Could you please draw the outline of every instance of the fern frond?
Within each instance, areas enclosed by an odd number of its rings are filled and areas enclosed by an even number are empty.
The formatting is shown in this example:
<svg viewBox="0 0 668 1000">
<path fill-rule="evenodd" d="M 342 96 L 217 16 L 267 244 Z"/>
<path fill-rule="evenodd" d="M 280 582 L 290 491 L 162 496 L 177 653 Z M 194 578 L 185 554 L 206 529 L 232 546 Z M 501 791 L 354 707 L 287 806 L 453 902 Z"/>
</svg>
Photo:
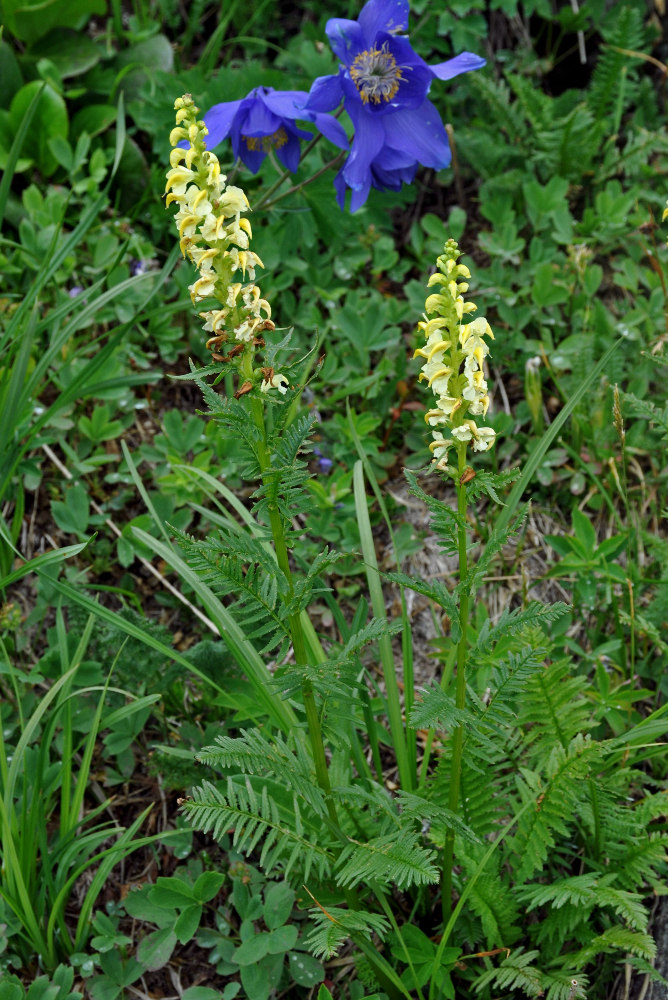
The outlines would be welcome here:
<svg viewBox="0 0 668 1000">
<path fill-rule="evenodd" d="M 520 530 L 527 516 L 530 505 L 528 501 L 518 509 L 508 526 L 502 529 L 496 528 L 491 532 L 476 563 L 469 573 L 464 583 L 470 595 L 474 594 L 485 575 L 489 572 L 492 563 L 500 551 L 510 538 Z"/>
<path fill-rule="evenodd" d="M 450 635 L 453 643 L 458 642 L 461 632 L 459 624 L 459 612 L 456 593 L 449 592 L 442 582 L 438 581 L 425 582 L 424 580 L 402 573 L 383 573 L 384 579 L 411 590 L 424 596 L 431 600 L 447 614 L 451 623 L 451 631 Z"/>
<path fill-rule="evenodd" d="M 472 694 L 471 699 L 478 717 L 471 734 L 483 733 L 486 737 L 490 731 L 499 733 L 506 727 L 515 724 L 520 697 L 524 695 L 528 681 L 544 669 L 545 649 L 528 646 L 516 653 L 510 652 L 505 660 L 495 665 L 489 678 L 487 699 L 484 703 Z"/>
<path fill-rule="evenodd" d="M 353 698 L 357 685 L 357 675 L 359 671 L 358 653 L 363 647 L 385 635 L 392 635 L 401 630 L 401 622 L 390 622 L 374 618 L 365 625 L 357 629 L 348 639 L 344 647 L 336 651 L 334 656 L 316 664 L 303 665 L 295 663 L 286 664 L 277 669 L 273 681 L 274 686 L 279 690 L 283 698 L 289 698 L 300 689 L 304 680 L 310 681 L 317 689 L 318 695 L 322 698 L 339 698 L 349 702 Z"/>
<path fill-rule="evenodd" d="M 469 905 L 480 921 L 487 948 L 506 947 L 515 943 L 522 934 L 517 924 L 519 916 L 519 908 L 510 886 L 501 876 L 493 859 L 479 875 L 469 895 Z M 484 852 L 480 849 L 469 849 L 459 854 L 463 868 L 466 874 L 463 884 L 477 872 L 478 866 Z"/>
<path fill-rule="evenodd" d="M 472 652 L 488 653 L 495 642 L 500 638 L 506 639 L 509 635 L 513 635 L 530 626 L 544 626 L 550 624 L 565 614 L 570 610 L 569 606 L 562 602 L 545 605 L 538 601 L 531 601 L 525 609 L 504 610 L 494 626 L 488 618 L 480 629 Z"/>
<path fill-rule="evenodd" d="M 234 847 L 248 855 L 261 843 L 260 867 L 267 873 L 280 869 L 286 877 L 296 867 L 306 880 L 313 868 L 321 879 L 331 872 L 333 856 L 323 845 L 322 825 L 317 829 L 306 829 L 297 796 L 293 796 L 293 811 L 290 825 L 281 819 L 278 807 L 270 797 L 266 784 L 258 796 L 248 778 L 242 786 L 229 777 L 224 794 L 208 781 L 193 789 L 192 796 L 183 802 L 182 809 L 186 819 L 204 832 L 210 832 L 215 839 L 221 839 L 225 833 L 232 832 Z"/>
<path fill-rule="evenodd" d="M 634 98 L 635 87 L 628 78 L 628 73 L 635 74 L 636 61 L 627 54 L 629 50 L 643 50 L 645 36 L 642 11 L 632 5 L 616 7 L 612 19 L 602 25 L 601 31 L 606 44 L 600 53 L 593 73 L 588 93 L 588 103 L 594 116 L 599 120 L 609 119 L 615 110 L 620 96 L 620 81 L 626 76 L 624 101 L 625 107 L 629 107 Z M 626 53 L 618 50 L 627 49 Z"/>
<path fill-rule="evenodd" d="M 518 711 L 518 723 L 525 728 L 526 745 L 530 750 L 530 760 L 540 766 L 555 745 L 566 747 L 578 733 L 588 731 L 592 725 L 590 708 L 583 695 L 583 691 L 587 684 L 586 678 L 570 675 L 570 661 L 562 660 L 551 664 L 528 679 Z"/>
<path fill-rule="evenodd" d="M 454 555 L 458 550 L 458 531 L 460 527 L 466 528 L 465 519 L 461 517 L 456 510 L 452 509 L 449 505 L 425 492 L 418 484 L 416 475 L 406 469 L 405 474 L 410 487 L 409 492 L 424 502 L 431 514 L 431 527 L 437 537 L 439 544 L 446 553 Z"/>
<path fill-rule="evenodd" d="M 535 805 L 521 816 L 513 843 L 513 849 L 518 857 L 516 877 L 518 883 L 525 881 L 537 871 L 542 869 L 550 850 L 554 848 L 558 837 L 566 840 L 581 798 L 589 792 L 585 779 L 589 777 L 595 764 L 599 761 L 604 752 L 604 746 L 581 736 L 576 736 L 565 750 L 561 745 L 554 747 L 546 763 L 544 775 L 522 768 L 523 780 L 517 780 L 523 801 L 535 801 Z"/>
<path fill-rule="evenodd" d="M 466 486 L 467 500 L 472 502 L 482 496 L 487 496 L 500 506 L 505 506 L 498 495 L 518 478 L 521 470 L 517 468 L 504 470 L 500 473 L 495 473 L 484 471 L 477 472 L 475 476 Z"/>
<path fill-rule="evenodd" d="M 291 789 L 306 802 L 318 816 L 326 816 L 327 810 L 323 795 L 312 773 L 312 762 L 299 742 L 293 750 L 281 735 L 275 732 L 270 739 L 257 729 L 246 731 L 242 729 L 240 737 L 232 737 L 222 734 L 216 737 L 216 745 L 203 748 L 195 757 L 199 762 L 222 769 L 235 768 L 246 774 L 272 776 L 286 788 Z"/>
<path fill-rule="evenodd" d="M 384 836 L 375 838 L 365 843 L 358 843 L 351 840 L 343 849 L 340 856 L 335 877 L 337 884 L 343 887 L 352 887 L 362 882 L 374 880 L 382 885 L 394 884 L 401 890 L 413 885 L 422 885 L 438 882 L 439 872 L 434 862 L 436 851 L 426 849 L 419 844 L 419 834 L 407 829 Z"/>
<path fill-rule="evenodd" d="M 437 827 L 439 831 L 452 830 L 466 842 L 472 844 L 480 844 L 480 839 L 473 830 L 468 827 L 457 814 L 448 808 L 439 805 L 419 795 L 403 791 L 399 791 L 396 798 L 400 804 L 403 817 L 417 821 L 432 834 Z M 445 836 L 443 832 L 443 841 Z"/>
<path fill-rule="evenodd" d="M 592 962 L 600 955 L 614 953 L 618 951 L 624 955 L 628 953 L 650 960 L 656 956 L 656 944 L 650 935 L 636 932 L 618 925 L 609 928 L 595 938 L 586 946 L 569 957 L 572 967 L 580 967 Z"/>
<path fill-rule="evenodd" d="M 497 990 L 516 989 L 521 990 L 524 995 L 530 997 L 537 997 L 543 994 L 543 974 L 531 964 L 539 956 L 539 952 L 535 951 L 524 952 L 522 947 L 514 951 L 496 968 L 482 974 L 475 983 L 475 989 L 478 994 L 488 986 L 493 985 Z"/>
<path fill-rule="evenodd" d="M 469 710 L 456 708 L 454 699 L 443 691 L 437 681 L 433 682 L 421 690 L 419 700 L 414 705 L 410 713 L 409 722 L 412 729 L 433 729 L 442 733 L 451 731 L 458 726 L 475 723 L 475 718 Z"/>
<path fill-rule="evenodd" d="M 374 934 L 383 940 L 389 929 L 389 924 L 384 915 L 366 912 L 345 910 L 334 906 L 325 908 L 314 908 L 309 911 L 313 927 L 306 939 L 306 944 L 310 952 L 317 958 L 331 958 L 336 955 L 342 943 L 350 937 L 359 933 L 368 939 Z"/>
<path fill-rule="evenodd" d="M 516 895 L 526 906 L 528 913 L 540 906 L 549 906 L 554 909 L 560 909 L 568 904 L 590 913 L 596 908 L 611 909 L 633 930 L 646 931 L 648 916 L 640 895 L 616 888 L 611 883 L 617 879 L 615 873 L 601 878 L 594 873 L 587 874 L 560 879 L 549 884 L 519 886 L 516 890 Z"/>
<path fill-rule="evenodd" d="M 234 597 L 230 610 L 248 639 L 258 642 L 260 652 L 275 651 L 279 658 L 289 643 L 290 635 L 285 608 L 280 598 L 287 590 L 287 581 L 275 562 L 258 539 L 246 534 L 220 530 L 217 535 L 199 539 L 172 527 L 172 531 L 178 540 L 186 560 L 205 584 L 219 597 Z"/>
<path fill-rule="evenodd" d="M 546 1000 L 580 1000 L 585 997 L 589 984 L 589 977 L 577 969 L 577 987 L 574 993 L 573 984 L 573 971 L 543 971 L 543 981 L 546 992 Z"/>
<path fill-rule="evenodd" d="M 615 838 L 612 830 L 606 840 L 606 853 L 618 874 L 618 882 L 623 888 L 632 889 L 640 885 L 661 881 L 660 871 L 666 863 L 668 843 L 668 835 L 657 832 L 641 837 L 636 836 L 629 840 L 625 838 Z"/>
</svg>

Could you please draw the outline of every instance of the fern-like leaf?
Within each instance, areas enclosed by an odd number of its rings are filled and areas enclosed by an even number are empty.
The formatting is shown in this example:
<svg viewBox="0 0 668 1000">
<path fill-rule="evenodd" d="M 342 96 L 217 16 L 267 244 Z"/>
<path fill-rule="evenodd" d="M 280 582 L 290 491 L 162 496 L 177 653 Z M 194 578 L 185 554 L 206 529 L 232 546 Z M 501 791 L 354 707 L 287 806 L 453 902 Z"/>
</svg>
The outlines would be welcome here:
<svg viewBox="0 0 668 1000">
<path fill-rule="evenodd" d="M 329 959 L 336 955 L 342 943 L 350 937 L 359 934 L 367 939 L 375 934 L 383 941 L 388 931 L 390 925 L 384 916 L 372 913 L 346 910 L 335 907 L 310 909 L 311 920 L 314 926 L 306 939 L 306 944 L 310 952 L 317 958 Z"/>
<path fill-rule="evenodd" d="M 224 793 L 208 781 L 193 789 L 192 796 L 182 803 L 183 816 L 200 830 L 211 833 L 215 839 L 221 839 L 224 834 L 232 831 L 234 847 L 246 854 L 251 854 L 261 843 L 260 865 L 266 873 L 279 870 L 286 876 L 295 868 L 307 879 L 312 869 L 322 878 L 329 874 L 332 864 L 332 853 L 323 845 L 322 828 L 314 829 L 304 825 L 297 795 L 293 797 L 291 822 L 282 821 L 277 804 L 270 797 L 266 784 L 258 795 L 248 778 L 243 785 L 229 777 Z"/>
<path fill-rule="evenodd" d="M 514 951 L 505 959 L 501 963 L 499 967 L 484 973 L 476 980 L 475 989 L 478 994 L 492 984 L 497 992 L 512 989 L 521 990 L 526 997 L 537 997 L 543 995 L 543 974 L 532 964 L 539 954 L 536 950 L 525 952 L 520 948 Z"/>
<path fill-rule="evenodd" d="M 372 839 L 365 843 L 358 843 L 351 840 L 342 850 L 337 867 L 336 882 L 343 887 L 352 887 L 362 882 L 374 881 L 384 885 L 395 884 L 400 890 L 415 885 L 421 885 L 438 882 L 439 872 L 434 862 L 436 851 L 426 849 L 419 844 L 419 836 L 415 831 L 404 830 L 399 832 Z"/>
<path fill-rule="evenodd" d="M 534 800 L 536 804 L 521 816 L 512 846 L 518 857 L 516 880 L 520 883 L 531 877 L 535 872 L 542 869 L 550 851 L 555 846 L 557 837 L 567 841 L 569 825 L 573 823 L 581 798 L 588 793 L 588 786 L 584 779 L 589 777 L 595 764 L 599 761 L 604 752 L 604 747 L 578 735 L 565 750 L 561 745 L 554 748 L 547 762 L 544 774 L 522 769 L 524 781 L 518 781 L 521 796 L 525 802 Z"/>
<path fill-rule="evenodd" d="M 246 774 L 271 776 L 286 788 L 291 789 L 310 806 L 316 815 L 323 817 L 327 812 L 323 794 L 314 777 L 310 759 L 299 742 L 293 750 L 279 733 L 274 734 L 270 740 L 259 730 L 242 730 L 240 737 L 232 737 L 222 734 L 216 737 L 216 745 L 203 748 L 197 755 L 198 762 L 222 769 L 235 768 Z"/>
<path fill-rule="evenodd" d="M 552 623 L 565 614 L 570 610 L 569 606 L 562 602 L 545 605 L 538 601 L 531 601 L 525 609 L 504 610 L 494 625 L 488 618 L 483 624 L 479 632 L 473 651 L 485 654 L 489 652 L 494 643 L 500 638 L 506 639 L 509 635 L 515 634 L 528 627 L 537 625 L 542 627 Z"/>
</svg>

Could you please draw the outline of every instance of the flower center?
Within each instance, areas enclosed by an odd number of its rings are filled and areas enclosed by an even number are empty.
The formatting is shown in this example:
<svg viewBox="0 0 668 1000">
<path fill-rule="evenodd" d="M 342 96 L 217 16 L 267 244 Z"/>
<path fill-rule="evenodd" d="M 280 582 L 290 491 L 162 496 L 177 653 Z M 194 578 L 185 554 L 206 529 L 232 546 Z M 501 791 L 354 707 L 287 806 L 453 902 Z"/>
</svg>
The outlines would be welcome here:
<svg viewBox="0 0 668 1000">
<path fill-rule="evenodd" d="M 277 131 L 269 135 L 256 137 L 252 136 L 241 135 L 241 137 L 250 151 L 260 151 L 264 153 L 268 153 L 274 148 L 280 148 L 288 142 L 288 137 L 283 125 Z"/>
<path fill-rule="evenodd" d="M 386 42 L 379 48 L 375 46 L 358 54 L 350 68 L 350 75 L 357 88 L 363 103 L 372 102 L 378 104 L 382 102 L 391 100 L 398 91 L 400 82 L 405 79 L 402 75 L 402 67 L 397 65 L 395 58 L 389 51 Z"/>
</svg>

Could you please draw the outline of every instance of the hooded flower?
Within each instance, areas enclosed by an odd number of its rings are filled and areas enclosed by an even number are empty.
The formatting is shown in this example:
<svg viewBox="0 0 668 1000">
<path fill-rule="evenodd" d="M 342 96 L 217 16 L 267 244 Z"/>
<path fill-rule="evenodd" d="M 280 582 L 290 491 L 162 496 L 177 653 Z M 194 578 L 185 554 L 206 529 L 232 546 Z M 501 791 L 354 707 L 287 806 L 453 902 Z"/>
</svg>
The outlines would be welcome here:
<svg viewBox="0 0 668 1000">
<path fill-rule="evenodd" d="M 271 368 L 253 366 L 257 350 L 264 347 L 263 332 L 274 329 L 270 306 L 255 283 L 255 268 L 263 266 L 259 257 L 249 249 L 252 233 L 250 222 L 242 214 L 250 208 L 245 193 L 239 188 L 227 184 L 216 155 L 207 149 L 207 130 L 190 95 L 186 94 L 175 102 L 176 124 L 170 135 L 171 153 L 166 185 L 166 205 L 176 203 L 178 207 L 174 220 L 179 234 L 182 253 L 197 268 L 198 276 L 189 289 L 194 305 L 209 299 L 217 300 L 214 307 L 200 313 L 205 331 L 211 335 L 206 343 L 214 361 L 235 365 L 240 376 L 237 397 L 250 391 L 257 385 L 263 394 L 273 390 L 286 394 L 287 377 Z"/>
<path fill-rule="evenodd" d="M 463 295 L 468 289 L 469 268 L 457 262 L 461 255 L 457 243 L 450 239 L 437 261 L 438 272 L 431 276 L 428 283 L 430 288 L 436 286 L 439 290 L 428 295 L 425 305 L 425 318 L 417 326 L 427 339 L 425 345 L 414 352 L 425 360 L 419 378 L 426 381 L 437 398 L 435 407 L 426 413 L 425 420 L 431 428 L 448 428 L 452 437 L 446 439 L 441 430 L 433 429 L 430 447 L 438 468 L 447 469 L 448 448 L 470 444 L 474 451 L 486 451 L 494 445 L 495 430 L 479 425 L 471 417 L 486 416 L 489 404 L 488 389 L 483 370 L 484 359 L 490 353 L 485 337 L 494 338 L 487 320 L 482 316 L 464 324 L 463 317 L 477 310 L 474 303 L 464 301 Z"/>
<path fill-rule="evenodd" d="M 430 67 L 413 49 L 407 37 L 409 0 L 368 0 L 356 21 L 336 17 L 328 21 L 326 31 L 330 43 L 341 64 L 338 74 L 319 78 L 313 83 L 306 108 L 314 112 L 331 111 L 342 102 L 355 127 L 352 150 L 335 183 L 339 203 L 342 208 L 347 186 L 353 189 L 351 210 L 355 212 L 366 200 L 370 187 L 398 190 L 402 182 L 411 182 L 418 164 L 438 169 L 446 168 L 451 158 L 446 132 L 436 109 L 427 96 L 433 78 L 447 80 L 485 65 L 485 60 L 467 51 L 445 62 Z"/>
<path fill-rule="evenodd" d="M 208 133 L 208 144 L 211 149 L 227 138 L 231 139 L 234 154 L 254 173 L 258 171 L 267 154 L 273 149 L 281 163 L 293 173 L 297 170 L 301 154 L 300 140 L 313 138 L 313 134 L 295 125 L 296 120 L 311 121 L 324 136 L 340 148 L 345 149 L 349 146 L 345 131 L 339 122 L 329 114 L 303 110 L 309 94 L 299 91 L 276 91 L 270 87 L 256 87 L 243 99 L 214 105 L 203 117 Z"/>
</svg>

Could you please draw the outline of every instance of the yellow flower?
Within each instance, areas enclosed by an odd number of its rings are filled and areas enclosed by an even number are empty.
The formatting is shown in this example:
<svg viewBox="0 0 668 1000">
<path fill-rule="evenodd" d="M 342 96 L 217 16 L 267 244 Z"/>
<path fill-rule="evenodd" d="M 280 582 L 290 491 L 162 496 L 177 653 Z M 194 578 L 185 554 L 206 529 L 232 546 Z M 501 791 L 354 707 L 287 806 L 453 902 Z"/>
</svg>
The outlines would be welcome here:
<svg viewBox="0 0 668 1000">
<path fill-rule="evenodd" d="M 463 318 L 476 310 L 475 303 L 463 301 L 468 288 L 469 269 L 458 262 L 460 251 L 455 241 L 451 240 L 445 244 L 444 252 L 437 260 L 438 271 L 429 278 L 427 287 L 440 289 L 426 296 L 424 319 L 418 325 L 418 330 L 425 336 L 426 343 L 415 351 L 414 357 L 425 359 L 418 379 L 426 381 L 436 397 L 436 406 L 425 413 L 425 420 L 431 428 L 448 427 L 451 437 L 446 439 L 441 430 L 432 430 L 433 441 L 430 446 L 436 466 L 446 469 L 448 448 L 471 444 L 474 451 L 486 451 L 494 444 L 495 434 L 493 428 L 479 427 L 473 417 L 485 416 L 489 406 L 489 396 L 483 368 L 485 359 L 489 354 L 488 338 L 494 339 L 489 323 L 483 316 L 464 324 Z"/>
</svg>

